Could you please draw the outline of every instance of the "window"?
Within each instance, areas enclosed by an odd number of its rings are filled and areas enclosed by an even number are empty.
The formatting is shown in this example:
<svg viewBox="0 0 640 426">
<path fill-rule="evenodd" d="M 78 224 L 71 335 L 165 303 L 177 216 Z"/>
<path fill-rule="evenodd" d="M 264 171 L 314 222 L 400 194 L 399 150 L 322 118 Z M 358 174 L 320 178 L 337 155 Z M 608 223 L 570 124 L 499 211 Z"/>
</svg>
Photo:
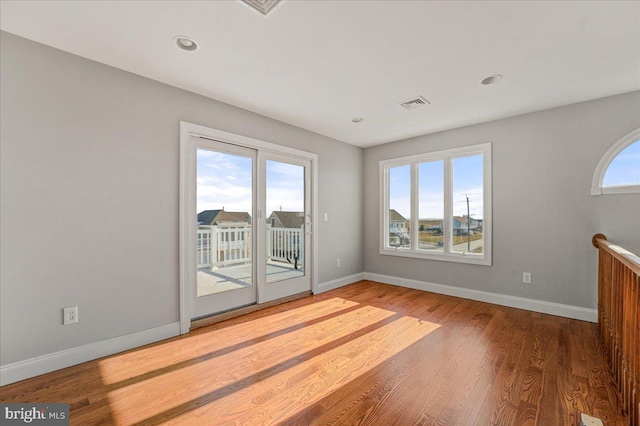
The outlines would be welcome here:
<svg viewBox="0 0 640 426">
<path fill-rule="evenodd" d="M 381 225 L 380 254 L 487 265 L 491 265 L 491 144 L 478 145 L 381 161 L 380 166 L 381 192 Z"/>
<path fill-rule="evenodd" d="M 640 193 L 640 129 L 636 129 L 623 137 L 612 146 L 603 156 L 597 166 L 593 177 L 591 195 L 623 193 Z"/>
</svg>

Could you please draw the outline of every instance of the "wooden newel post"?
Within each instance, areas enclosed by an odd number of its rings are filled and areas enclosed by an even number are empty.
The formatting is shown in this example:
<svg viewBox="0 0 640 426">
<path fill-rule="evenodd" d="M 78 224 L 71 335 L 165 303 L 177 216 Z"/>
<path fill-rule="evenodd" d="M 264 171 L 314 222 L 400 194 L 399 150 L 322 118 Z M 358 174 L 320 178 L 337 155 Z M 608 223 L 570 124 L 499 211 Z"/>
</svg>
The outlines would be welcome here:
<svg viewBox="0 0 640 426">
<path fill-rule="evenodd" d="M 607 240 L 606 236 L 604 234 L 598 233 L 592 237 L 592 244 L 595 248 L 599 248 L 599 246 L 597 240 L 600 239 Z"/>
</svg>

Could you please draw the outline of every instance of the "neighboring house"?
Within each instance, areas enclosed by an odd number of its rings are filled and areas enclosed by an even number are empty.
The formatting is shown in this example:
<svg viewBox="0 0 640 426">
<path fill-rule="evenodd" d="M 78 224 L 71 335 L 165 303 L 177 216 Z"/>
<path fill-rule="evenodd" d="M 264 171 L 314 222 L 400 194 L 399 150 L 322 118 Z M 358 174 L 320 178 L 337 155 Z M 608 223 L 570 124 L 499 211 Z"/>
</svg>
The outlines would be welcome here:
<svg viewBox="0 0 640 426">
<path fill-rule="evenodd" d="M 273 211 L 267 219 L 267 223 L 273 228 L 292 228 L 299 229 L 303 226 L 304 222 L 304 212 L 282 211 Z"/>
<path fill-rule="evenodd" d="M 238 223 L 251 224 L 251 217 L 249 213 L 245 212 L 229 212 L 224 210 L 224 208 L 220 210 L 205 210 L 197 214 L 197 219 L 198 225 L 219 225 L 225 223 Z"/>
<path fill-rule="evenodd" d="M 389 209 L 389 244 L 392 246 L 400 246 L 409 244 L 409 235 L 407 227 L 407 219 L 405 218 L 394 209 Z"/>
<path fill-rule="evenodd" d="M 304 212 L 286 211 L 273 211 L 267 219 L 267 224 L 270 229 L 268 233 L 269 238 L 268 245 L 269 258 L 273 260 L 287 261 L 294 264 L 296 269 L 304 254 L 304 242 L 302 226 L 304 225 Z"/>
<path fill-rule="evenodd" d="M 473 218 L 469 218 L 465 216 L 453 216 L 453 231 L 454 235 L 460 235 L 465 234 L 469 231 L 473 232 L 478 231 L 479 225 L 480 227 L 479 221 Z"/>
</svg>

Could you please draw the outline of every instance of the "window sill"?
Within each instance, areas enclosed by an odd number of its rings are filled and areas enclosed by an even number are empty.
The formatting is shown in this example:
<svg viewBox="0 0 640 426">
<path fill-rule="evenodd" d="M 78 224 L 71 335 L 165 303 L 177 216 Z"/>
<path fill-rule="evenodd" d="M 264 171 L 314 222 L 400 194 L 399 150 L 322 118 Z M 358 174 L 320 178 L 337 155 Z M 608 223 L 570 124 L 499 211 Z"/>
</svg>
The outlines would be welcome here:
<svg viewBox="0 0 640 426">
<path fill-rule="evenodd" d="M 491 266 L 491 258 L 485 254 L 484 255 L 456 253 L 452 254 L 438 253 L 429 253 L 422 251 L 413 250 L 406 248 L 399 248 L 398 249 L 386 248 L 379 250 L 379 254 L 384 255 L 391 256 L 406 257 L 419 259 L 471 264 L 486 266 Z"/>
<path fill-rule="evenodd" d="M 630 193 L 640 193 L 640 185 L 630 185 L 628 186 L 617 186 L 594 188 L 591 189 L 591 195 L 619 194 Z"/>
</svg>

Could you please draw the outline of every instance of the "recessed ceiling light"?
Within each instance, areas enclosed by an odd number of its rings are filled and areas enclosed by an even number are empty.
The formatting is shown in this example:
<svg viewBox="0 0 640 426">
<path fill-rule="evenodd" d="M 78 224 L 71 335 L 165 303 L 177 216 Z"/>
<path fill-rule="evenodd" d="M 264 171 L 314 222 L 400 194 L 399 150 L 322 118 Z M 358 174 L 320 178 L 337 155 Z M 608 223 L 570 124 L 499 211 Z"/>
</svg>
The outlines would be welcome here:
<svg viewBox="0 0 640 426">
<path fill-rule="evenodd" d="M 354 117 L 352 120 L 353 123 L 359 123 L 363 121 L 364 119 L 361 117 Z"/>
<path fill-rule="evenodd" d="M 188 51 L 194 51 L 198 49 L 199 47 L 198 43 L 193 39 L 189 37 L 185 36 L 175 36 L 173 39 L 176 43 L 177 46 L 182 49 Z"/>
<path fill-rule="evenodd" d="M 480 83 L 483 85 L 489 85 L 494 84 L 502 80 L 503 76 L 499 74 L 494 74 L 483 79 Z"/>
</svg>

